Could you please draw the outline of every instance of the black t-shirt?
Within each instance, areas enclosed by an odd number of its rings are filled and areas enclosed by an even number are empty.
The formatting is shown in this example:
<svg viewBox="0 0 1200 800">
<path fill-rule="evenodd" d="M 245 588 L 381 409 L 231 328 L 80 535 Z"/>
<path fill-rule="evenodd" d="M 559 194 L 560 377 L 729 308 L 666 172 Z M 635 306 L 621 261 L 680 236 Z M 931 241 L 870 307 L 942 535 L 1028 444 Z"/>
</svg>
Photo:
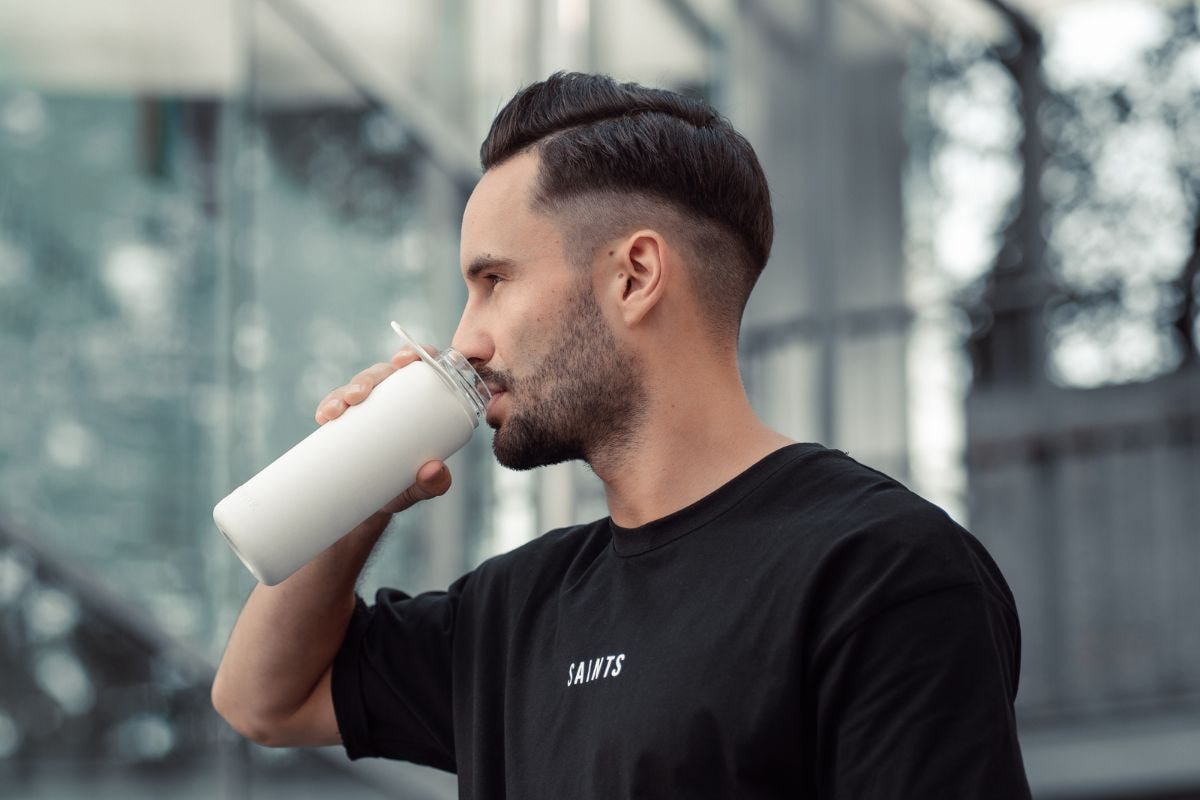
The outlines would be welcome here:
<svg viewBox="0 0 1200 800">
<path fill-rule="evenodd" d="M 462 798 L 739 798 L 1018 800 L 1029 796 L 1014 719 L 1020 656 L 1019 626 L 1010 590 L 981 544 L 940 509 L 844 453 L 814 444 L 795 444 L 776 451 L 695 504 L 636 529 L 621 528 L 608 519 L 551 533 L 485 562 L 443 591 L 414 596 L 381 588 L 372 607 L 359 600 L 332 672 L 333 703 L 347 755 L 404 759 L 457 772 Z"/>
</svg>

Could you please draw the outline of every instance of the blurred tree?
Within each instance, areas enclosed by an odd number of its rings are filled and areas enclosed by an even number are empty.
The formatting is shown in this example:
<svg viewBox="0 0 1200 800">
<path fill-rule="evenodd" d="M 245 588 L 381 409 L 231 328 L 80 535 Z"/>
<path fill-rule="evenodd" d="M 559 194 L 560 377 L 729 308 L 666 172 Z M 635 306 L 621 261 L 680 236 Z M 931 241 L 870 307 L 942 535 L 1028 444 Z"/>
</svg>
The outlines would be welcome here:
<svg viewBox="0 0 1200 800">
<path fill-rule="evenodd" d="M 977 331 L 970 344 L 977 381 L 1039 381 L 1042 368 L 1056 384 L 1083 387 L 1150 379 L 1196 362 L 1196 281 L 1200 186 L 1200 41 L 1195 10 L 1184 3 L 1171 8 L 1145 5 L 1145 48 L 1113 62 L 1122 66 L 1100 71 L 1075 61 L 1069 49 L 1069 19 L 1060 22 L 1044 47 L 1041 33 L 1021 14 L 998 0 L 994 1 L 1016 31 L 1015 46 L 990 53 L 1013 77 L 1021 93 L 1020 109 L 1026 133 L 1022 143 L 1022 192 L 974 314 Z M 970 298 L 981 296 L 977 285 Z"/>
</svg>

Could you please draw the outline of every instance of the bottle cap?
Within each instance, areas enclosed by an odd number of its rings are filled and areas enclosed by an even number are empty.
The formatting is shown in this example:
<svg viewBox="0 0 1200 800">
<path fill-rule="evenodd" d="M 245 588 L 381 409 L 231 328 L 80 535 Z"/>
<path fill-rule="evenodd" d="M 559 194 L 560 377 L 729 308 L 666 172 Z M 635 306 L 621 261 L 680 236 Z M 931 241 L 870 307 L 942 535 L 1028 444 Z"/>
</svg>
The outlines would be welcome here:
<svg viewBox="0 0 1200 800">
<path fill-rule="evenodd" d="M 465 392 L 470 397 L 476 416 L 481 416 L 491 398 L 491 394 L 485 383 L 474 371 L 467 360 L 451 348 L 447 350 L 448 355 L 456 356 L 453 365 L 460 374 L 456 376 L 450 373 L 441 359 L 435 358 L 409 336 L 394 319 L 390 324 L 393 329 L 402 339 L 420 358 L 430 366 L 449 388 L 460 394 Z M 464 371 L 469 371 L 474 378 L 467 381 Z"/>
</svg>

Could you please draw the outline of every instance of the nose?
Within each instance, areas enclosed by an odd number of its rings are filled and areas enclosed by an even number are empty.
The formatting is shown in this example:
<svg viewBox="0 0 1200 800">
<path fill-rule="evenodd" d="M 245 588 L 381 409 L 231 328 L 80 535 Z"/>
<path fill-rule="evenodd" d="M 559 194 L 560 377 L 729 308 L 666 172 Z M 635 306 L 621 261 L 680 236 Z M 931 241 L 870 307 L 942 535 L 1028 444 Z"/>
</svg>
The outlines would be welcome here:
<svg viewBox="0 0 1200 800">
<path fill-rule="evenodd" d="M 476 369 L 486 364 L 494 357 L 494 345 L 491 338 L 483 329 L 479 323 L 477 315 L 472 315 L 469 303 L 464 311 L 452 340 L 451 346 L 465 357 Z"/>
</svg>

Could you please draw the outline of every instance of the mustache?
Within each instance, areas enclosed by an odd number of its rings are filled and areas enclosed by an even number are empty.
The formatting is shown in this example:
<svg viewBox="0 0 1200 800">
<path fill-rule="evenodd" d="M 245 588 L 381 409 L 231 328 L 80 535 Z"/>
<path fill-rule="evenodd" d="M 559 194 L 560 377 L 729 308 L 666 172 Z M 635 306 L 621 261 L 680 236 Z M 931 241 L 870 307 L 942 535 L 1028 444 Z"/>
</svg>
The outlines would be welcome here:
<svg viewBox="0 0 1200 800">
<path fill-rule="evenodd" d="M 514 382 L 511 373 L 506 371 L 496 370 L 485 367 L 475 369 L 477 373 L 493 393 L 503 391 L 509 391 Z"/>
</svg>

